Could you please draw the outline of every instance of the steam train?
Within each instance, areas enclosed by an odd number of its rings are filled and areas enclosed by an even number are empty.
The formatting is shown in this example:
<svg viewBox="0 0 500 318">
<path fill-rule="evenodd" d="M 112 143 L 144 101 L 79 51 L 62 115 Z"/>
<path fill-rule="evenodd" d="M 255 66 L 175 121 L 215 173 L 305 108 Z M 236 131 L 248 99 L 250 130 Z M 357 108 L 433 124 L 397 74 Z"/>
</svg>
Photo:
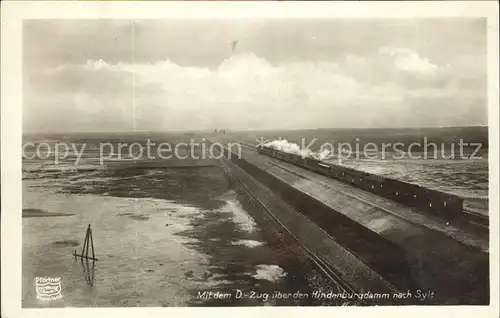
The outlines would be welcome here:
<svg viewBox="0 0 500 318">
<path fill-rule="evenodd" d="M 393 179 L 388 178 L 350 168 L 326 163 L 309 157 L 305 157 L 264 146 L 258 146 L 257 151 L 262 154 L 284 161 L 315 172 L 354 186 L 361 189 L 391 200 L 435 215 L 447 219 L 454 219 L 461 215 L 463 208 L 463 199 L 458 196 L 430 189 L 413 184 Z"/>
</svg>

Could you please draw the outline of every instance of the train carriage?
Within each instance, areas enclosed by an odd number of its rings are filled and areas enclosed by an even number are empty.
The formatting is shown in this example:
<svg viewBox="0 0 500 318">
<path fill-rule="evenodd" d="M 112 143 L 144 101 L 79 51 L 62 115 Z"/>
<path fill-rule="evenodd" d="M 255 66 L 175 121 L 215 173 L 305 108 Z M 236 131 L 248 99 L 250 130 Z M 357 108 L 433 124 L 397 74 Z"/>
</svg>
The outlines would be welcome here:
<svg viewBox="0 0 500 318">
<path fill-rule="evenodd" d="M 256 148 L 258 152 L 296 165 L 357 187 L 361 189 L 378 195 L 408 206 L 417 208 L 433 214 L 449 218 L 454 218 L 459 216 L 463 208 L 463 199 L 457 196 L 439 191 L 425 188 L 417 185 L 361 171 L 346 167 L 326 163 L 313 158 L 303 157 L 296 154 L 286 153 L 282 151 L 263 146 Z"/>
</svg>

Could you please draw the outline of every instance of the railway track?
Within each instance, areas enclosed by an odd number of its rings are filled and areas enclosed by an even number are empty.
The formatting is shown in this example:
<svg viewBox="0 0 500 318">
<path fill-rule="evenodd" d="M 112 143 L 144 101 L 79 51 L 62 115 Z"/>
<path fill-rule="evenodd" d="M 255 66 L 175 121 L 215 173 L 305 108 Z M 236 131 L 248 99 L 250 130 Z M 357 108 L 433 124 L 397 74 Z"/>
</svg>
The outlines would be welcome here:
<svg viewBox="0 0 500 318">
<path fill-rule="evenodd" d="M 312 251 L 303 244 L 297 236 L 293 234 L 291 230 L 279 220 L 279 219 L 266 204 L 259 199 L 255 194 L 239 177 L 232 173 L 232 177 L 239 183 L 245 192 L 251 199 L 261 207 L 270 218 L 274 225 L 285 232 L 287 241 L 300 248 L 312 263 L 336 288 L 339 293 L 358 294 L 358 292 L 342 279 L 335 269 L 320 255 Z M 351 302 L 344 302 L 344 305 L 369 305 L 369 302 L 363 299 L 359 299 Z M 221 161 L 231 171 L 229 160 L 224 156 Z"/>
<path fill-rule="evenodd" d="M 489 228 L 489 218 L 481 214 L 467 209 L 463 209 L 462 213 L 464 218 L 468 223 L 476 226 L 483 229 L 488 230 Z"/>
</svg>

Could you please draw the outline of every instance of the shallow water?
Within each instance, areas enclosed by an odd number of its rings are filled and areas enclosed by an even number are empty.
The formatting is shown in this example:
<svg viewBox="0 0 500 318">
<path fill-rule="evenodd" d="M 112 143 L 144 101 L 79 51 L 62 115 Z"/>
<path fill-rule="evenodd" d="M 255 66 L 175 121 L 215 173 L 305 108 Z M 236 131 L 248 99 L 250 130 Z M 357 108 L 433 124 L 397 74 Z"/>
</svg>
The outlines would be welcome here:
<svg viewBox="0 0 500 318">
<path fill-rule="evenodd" d="M 300 289 L 307 293 L 311 272 L 279 240 L 269 239 L 240 201 L 238 195 L 218 167 L 191 169 L 88 169 L 82 170 L 64 169 L 37 170 L 38 162 L 24 162 L 23 185 L 23 209 L 38 209 L 52 213 L 70 213 L 75 215 L 64 217 L 23 218 L 23 307 L 147 306 L 179 306 L 311 305 L 315 302 L 290 299 L 212 299 L 200 296 L 205 291 L 233 293 L 237 290 L 263 292 L 281 291 L 293 293 Z M 36 299 L 35 277 L 61 277 L 63 298 L 50 302 Z M 91 223 L 97 261 L 94 268 L 73 258 L 73 251 L 80 253 L 87 227 Z"/>
<path fill-rule="evenodd" d="M 31 219 L 23 219 L 23 281 L 24 285 L 23 306 L 45 305 L 35 299 L 34 277 L 62 277 L 63 295 L 60 305 L 67 306 L 113 306 L 120 305 L 145 306 L 151 303 L 158 305 L 183 305 L 190 297 L 188 288 L 196 288 L 197 284 L 196 280 L 184 280 L 184 273 L 191 271 L 200 277 L 207 269 L 205 256 L 195 252 L 185 246 L 189 239 L 175 234 L 189 227 L 189 218 L 201 212 L 172 202 L 147 199 L 134 199 L 78 195 L 56 194 L 38 190 L 36 193 L 29 191 L 25 192 L 25 206 L 36 205 L 47 211 L 72 212 L 76 216 L 55 218 Z M 90 287 L 86 283 L 81 263 L 72 259 L 72 250 L 81 248 L 88 223 L 92 225 L 96 256 L 99 260 L 96 265 L 94 286 Z M 143 220 L 136 220 L 122 213 L 147 213 L 151 218 Z M 54 241 L 69 240 L 80 242 L 79 246 L 55 246 Z"/>
</svg>

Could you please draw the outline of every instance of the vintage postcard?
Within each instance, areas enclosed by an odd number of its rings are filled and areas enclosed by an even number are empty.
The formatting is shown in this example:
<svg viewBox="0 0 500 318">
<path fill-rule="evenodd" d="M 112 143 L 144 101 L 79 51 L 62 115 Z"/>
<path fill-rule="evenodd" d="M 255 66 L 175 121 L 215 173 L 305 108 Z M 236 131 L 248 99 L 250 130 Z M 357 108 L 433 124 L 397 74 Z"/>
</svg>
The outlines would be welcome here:
<svg viewBox="0 0 500 318">
<path fill-rule="evenodd" d="M 11 317 L 66 315 L 89 316 L 88 307 L 97 315 L 200 316 L 199 307 L 214 307 L 213 315 L 375 315 L 498 316 L 498 2 L 296 3 L 90 2 L 2 3 L 2 316 Z"/>
</svg>

